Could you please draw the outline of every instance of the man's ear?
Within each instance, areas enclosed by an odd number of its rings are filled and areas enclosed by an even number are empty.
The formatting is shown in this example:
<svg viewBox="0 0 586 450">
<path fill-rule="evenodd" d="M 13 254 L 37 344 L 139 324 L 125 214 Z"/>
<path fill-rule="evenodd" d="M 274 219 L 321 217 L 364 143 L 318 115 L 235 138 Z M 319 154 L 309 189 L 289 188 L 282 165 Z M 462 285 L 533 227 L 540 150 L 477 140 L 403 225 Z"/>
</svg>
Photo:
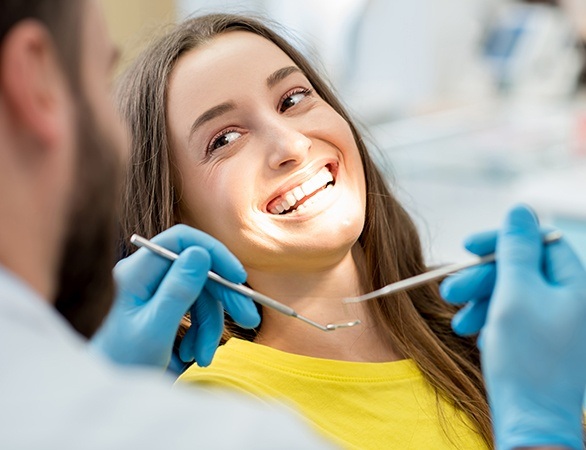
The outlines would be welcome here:
<svg viewBox="0 0 586 450">
<path fill-rule="evenodd" d="M 4 38 L 0 52 L 0 90 L 17 126 L 21 126 L 29 132 L 35 140 L 45 148 L 52 148 L 62 140 L 70 118 L 64 117 L 67 113 L 68 90 L 65 76 L 61 67 L 52 37 L 48 31 L 40 22 L 33 20 L 25 20 L 13 28 Z"/>
</svg>

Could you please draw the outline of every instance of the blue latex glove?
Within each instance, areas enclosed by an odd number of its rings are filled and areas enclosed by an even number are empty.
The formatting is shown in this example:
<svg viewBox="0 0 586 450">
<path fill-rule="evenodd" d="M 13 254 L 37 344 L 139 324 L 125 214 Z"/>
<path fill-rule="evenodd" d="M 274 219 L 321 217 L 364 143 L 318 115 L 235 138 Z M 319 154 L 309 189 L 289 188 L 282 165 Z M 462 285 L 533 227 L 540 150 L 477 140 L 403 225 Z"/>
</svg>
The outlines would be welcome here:
<svg viewBox="0 0 586 450">
<path fill-rule="evenodd" d="M 176 261 L 171 262 L 143 248 L 118 263 L 114 270 L 118 293 L 113 308 L 103 324 L 91 341 L 91 346 L 119 364 L 149 365 L 166 369 L 171 359 L 174 340 L 183 315 L 190 309 L 192 325 L 181 344 L 179 353 L 183 361 L 196 361 L 199 366 L 209 365 L 218 346 L 224 325 L 224 309 L 241 327 L 250 328 L 258 326 L 260 319 L 257 309 L 251 300 L 207 279 L 207 273 L 210 269 L 232 282 L 243 283 L 247 277 L 243 267 L 225 246 L 207 234 L 184 225 L 176 225 L 152 239 L 156 243 L 180 255 Z M 179 366 L 178 361 L 174 361 L 175 371 Z"/>
<path fill-rule="evenodd" d="M 466 304 L 454 317 L 452 321 L 452 327 L 456 333 L 465 336 L 478 333 L 485 322 L 490 296 L 492 295 L 496 279 L 496 265 L 492 263 L 467 269 L 450 276 L 443 281 L 440 286 L 440 292 L 443 298 L 451 304 Z M 479 256 L 483 256 L 495 252 L 498 232 L 494 230 L 473 235 L 466 239 L 464 245 L 467 250 Z"/>
<path fill-rule="evenodd" d="M 446 278 L 440 285 L 440 293 L 447 302 L 459 305 L 464 305 L 462 309 L 456 313 L 452 321 L 452 328 L 459 335 L 466 336 L 479 333 L 485 322 L 490 298 L 494 289 L 496 278 L 496 265 L 492 263 L 463 270 Z M 498 231 L 494 230 L 475 234 L 467 238 L 464 243 L 464 247 L 469 251 L 479 256 L 484 256 L 495 252 L 497 243 Z M 554 230 L 551 228 L 541 228 L 542 237 Z"/>
<path fill-rule="evenodd" d="M 586 273 L 578 258 L 564 240 L 544 246 L 535 216 L 525 207 L 517 207 L 511 211 L 497 240 L 496 284 L 491 296 L 494 268 L 472 269 L 442 288 L 442 293 L 452 300 L 476 299 L 462 320 L 467 331 L 482 327 L 479 341 L 483 369 L 492 412 L 497 448 L 504 449 L 527 446 L 560 445 L 582 450 L 582 401 L 586 384 Z M 490 246 L 491 236 L 483 233 L 477 241 L 479 247 Z M 463 283 L 471 280 L 475 272 L 477 278 L 471 283 Z"/>
</svg>

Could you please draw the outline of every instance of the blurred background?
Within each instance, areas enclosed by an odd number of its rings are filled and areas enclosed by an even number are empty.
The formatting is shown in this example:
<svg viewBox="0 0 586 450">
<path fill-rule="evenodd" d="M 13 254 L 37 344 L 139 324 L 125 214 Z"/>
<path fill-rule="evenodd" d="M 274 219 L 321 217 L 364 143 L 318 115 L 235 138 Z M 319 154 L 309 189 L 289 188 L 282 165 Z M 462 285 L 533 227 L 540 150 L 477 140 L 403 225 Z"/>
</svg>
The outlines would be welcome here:
<svg viewBox="0 0 586 450">
<path fill-rule="evenodd" d="M 507 208 L 520 201 L 531 204 L 544 222 L 560 227 L 586 261 L 586 0 L 530 1 L 494 0 L 124 0 L 103 0 L 112 35 L 123 51 L 121 70 L 163 26 L 197 13 L 217 11 L 252 12 L 271 18 L 283 25 L 288 35 L 295 37 L 298 47 L 313 59 L 331 80 L 344 102 L 368 132 L 373 150 L 398 196 L 413 216 L 420 230 L 429 264 L 438 264 L 463 260 L 467 256 L 461 242 L 469 233 L 499 227 Z"/>
</svg>

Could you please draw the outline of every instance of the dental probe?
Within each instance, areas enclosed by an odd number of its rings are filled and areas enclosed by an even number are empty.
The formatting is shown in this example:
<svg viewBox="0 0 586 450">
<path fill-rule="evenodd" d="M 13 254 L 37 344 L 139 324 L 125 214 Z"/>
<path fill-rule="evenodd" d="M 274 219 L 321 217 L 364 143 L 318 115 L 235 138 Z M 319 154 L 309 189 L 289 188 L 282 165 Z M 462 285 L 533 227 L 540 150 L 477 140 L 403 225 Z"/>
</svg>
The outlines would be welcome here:
<svg viewBox="0 0 586 450">
<path fill-rule="evenodd" d="M 285 315 L 298 319 L 323 331 L 333 331 L 340 328 L 347 328 L 355 326 L 361 323 L 360 320 L 356 320 L 342 323 L 331 323 L 324 325 L 318 323 L 297 313 L 297 312 L 288 306 L 281 303 L 246 286 L 228 281 L 212 271 L 208 271 L 208 278 L 232 290 L 251 298 L 256 302 L 262 305 L 275 310 Z M 130 239 L 131 243 L 138 247 L 144 247 L 156 254 L 174 262 L 179 257 L 177 254 L 142 237 L 134 233 Z"/>
<path fill-rule="evenodd" d="M 481 257 L 477 257 L 469 262 L 457 263 L 426 272 L 397 282 L 392 283 L 379 289 L 363 295 L 355 297 L 344 298 L 342 303 L 358 303 L 377 298 L 386 295 L 392 294 L 414 288 L 467 268 L 473 267 L 495 261 L 495 252 Z M 561 231 L 554 231 L 544 235 L 543 242 L 548 245 L 561 239 L 562 235 Z"/>
</svg>

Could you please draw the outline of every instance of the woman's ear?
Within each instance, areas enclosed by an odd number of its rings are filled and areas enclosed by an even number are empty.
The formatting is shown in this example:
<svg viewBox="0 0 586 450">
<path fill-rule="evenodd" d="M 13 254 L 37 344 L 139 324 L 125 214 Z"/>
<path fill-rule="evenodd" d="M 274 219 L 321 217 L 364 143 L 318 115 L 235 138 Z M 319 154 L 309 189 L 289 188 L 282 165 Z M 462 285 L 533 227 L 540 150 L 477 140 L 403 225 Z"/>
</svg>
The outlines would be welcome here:
<svg viewBox="0 0 586 450">
<path fill-rule="evenodd" d="M 72 121 L 72 99 L 50 32 L 40 22 L 31 19 L 23 21 L 10 30 L 3 40 L 0 52 L 0 89 L 14 125 L 26 131 L 41 148 L 51 149 L 58 145 L 64 137 L 64 133 L 71 133 Z"/>
</svg>

